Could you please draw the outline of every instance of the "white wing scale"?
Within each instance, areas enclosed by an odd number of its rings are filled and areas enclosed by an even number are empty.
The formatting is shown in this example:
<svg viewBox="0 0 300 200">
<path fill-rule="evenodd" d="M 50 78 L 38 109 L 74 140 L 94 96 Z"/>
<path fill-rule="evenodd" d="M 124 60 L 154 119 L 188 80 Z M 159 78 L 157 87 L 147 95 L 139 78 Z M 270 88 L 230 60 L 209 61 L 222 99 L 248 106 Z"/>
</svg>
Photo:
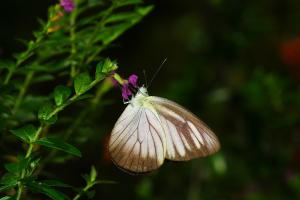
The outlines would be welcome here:
<svg viewBox="0 0 300 200">
<path fill-rule="evenodd" d="M 112 132 L 109 144 L 109 150 L 113 161 L 124 170 L 139 173 L 151 171 L 158 168 L 163 164 L 166 152 L 164 131 L 157 116 L 149 109 L 139 106 L 134 106 L 130 103 L 118 120 Z"/>
</svg>

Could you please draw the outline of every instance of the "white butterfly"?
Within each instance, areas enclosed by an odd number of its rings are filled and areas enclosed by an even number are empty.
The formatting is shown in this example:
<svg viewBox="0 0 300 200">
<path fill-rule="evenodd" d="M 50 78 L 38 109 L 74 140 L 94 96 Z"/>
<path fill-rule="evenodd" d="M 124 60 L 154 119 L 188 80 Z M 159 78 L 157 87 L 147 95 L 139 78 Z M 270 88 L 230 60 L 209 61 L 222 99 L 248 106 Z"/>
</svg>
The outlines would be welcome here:
<svg viewBox="0 0 300 200">
<path fill-rule="evenodd" d="M 182 161 L 189 160 L 193 158 L 202 157 L 218 152 L 220 145 L 216 135 L 208 128 L 209 127 L 193 114 L 174 102 L 163 98 L 153 96 L 149 96 L 145 87 L 141 87 L 136 95 L 130 100 L 128 105 L 116 123 L 112 131 L 109 143 L 109 151 L 112 159 L 115 164 L 126 171 L 136 173 L 142 173 L 151 171 L 160 167 L 163 163 L 165 159 L 176 161 Z"/>
</svg>

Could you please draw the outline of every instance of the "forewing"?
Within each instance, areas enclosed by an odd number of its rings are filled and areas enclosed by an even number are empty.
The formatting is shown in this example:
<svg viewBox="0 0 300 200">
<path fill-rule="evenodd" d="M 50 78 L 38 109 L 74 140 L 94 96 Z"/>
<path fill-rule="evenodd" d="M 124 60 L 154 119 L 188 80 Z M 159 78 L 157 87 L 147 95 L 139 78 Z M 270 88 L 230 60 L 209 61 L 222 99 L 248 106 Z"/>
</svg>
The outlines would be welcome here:
<svg viewBox="0 0 300 200">
<path fill-rule="evenodd" d="M 220 147 L 219 141 L 216 136 L 206 124 L 193 114 L 181 106 L 176 103 L 166 99 L 158 97 L 150 96 L 149 101 L 154 107 L 158 114 L 164 129 L 166 137 L 166 158 L 170 160 L 180 161 L 185 160 L 189 160 L 193 158 L 202 157 L 212 154 L 218 151 Z"/>
<path fill-rule="evenodd" d="M 144 107 L 129 104 L 116 123 L 113 129 L 109 143 L 109 151 L 112 159 L 115 164 L 126 171 L 137 173 L 142 173 L 152 171 L 162 165 L 164 161 L 166 152 L 166 144 L 164 131 L 160 121 L 155 111 Z"/>
</svg>

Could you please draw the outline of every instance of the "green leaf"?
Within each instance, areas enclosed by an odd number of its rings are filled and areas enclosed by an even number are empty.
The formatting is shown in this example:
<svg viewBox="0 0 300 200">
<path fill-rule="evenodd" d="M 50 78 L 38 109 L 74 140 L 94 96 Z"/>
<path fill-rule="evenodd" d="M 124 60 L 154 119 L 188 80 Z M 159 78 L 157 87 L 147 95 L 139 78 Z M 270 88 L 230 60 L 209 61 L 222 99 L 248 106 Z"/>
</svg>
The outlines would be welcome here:
<svg viewBox="0 0 300 200">
<path fill-rule="evenodd" d="M 95 190 L 90 190 L 92 191 L 88 191 L 87 190 L 86 195 L 88 199 L 93 199 L 96 193 Z"/>
<path fill-rule="evenodd" d="M 97 176 L 97 172 L 94 166 L 91 167 L 90 177 L 90 181 L 93 182 L 96 180 Z"/>
<path fill-rule="evenodd" d="M 109 58 L 108 58 L 103 61 L 99 62 L 96 67 L 95 79 L 98 80 L 102 79 L 106 76 L 105 75 L 117 69 L 118 67 L 116 63 L 111 61 Z"/>
<path fill-rule="evenodd" d="M 59 180 L 45 180 L 44 179 L 43 184 L 47 185 L 51 187 L 59 187 L 69 188 L 73 187 L 69 185 L 64 183 Z"/>
<path fill-rule="evenodd" d="M 60 106 L 61 105 L 70 97 L 71 93 L 71 89 L 65 86 L 61 85 L 57 86 L 54 90 L 54 99 L 57 106 Z"/>
<path fill-rule="evenodd" d="M 145 16 L 151 12 L 153 10 L 154 6 L 152 5 L 148 5 L 150 6 L 140 7 L 136 10 L 140 15 Z"/>
<path fill-rule="evenodd" d="M 6 173 L 1 179 L 0 184 L 1 184 L 0 188 L 0 192 L 10 189 L 14 187 L 18 184 L 18 177 L 15 175 L 11 173 Z"/>
<path fill-rule="evenodd" d="M 31 175 L 32 171 L 37 165 L 39 161 L 39 159 L 35 159 L 35 160 L 30 157 L 24 158 L 25 157 L 21 157 L 19 162 L 13 163 L 9 163 L 4 165 L 5 169 L 11 173 L 7 173 L 5 179 L 2 179 L 0 183 L 5 183 L 6 184 L 10 182 L 12 182 L 17 179 L 16 178 L 15 176 L 21 176 L 21 175 L 24 171 L 26 172 L 25 175 L 27 174 Z"/>
<path fill-rule="evenodd" d="M 75 147 L 58 139 L 54 138 L 50 138 L 44 137 L 46 138 L 42 138 L 36 141 L 35 143 L 48 147 L 48 148 L 52 148 L 63 151 L 70 154 L 80 157 L 81 157 L 81 152 Z"/>
<path fill-rule="evenodd" d="M 141 16 L 137 14 L 139 13 L 129 12 L 125 12 L 121 13 L 115 14 L 109 17 L 106 21 L 108 23 L 114 23 L 124 21 L 136 20 L 135 19 L 140 17 Z"/>
<path fill-rule="evenodd" d="M 118 24 L 112 25 L 103 29 L 101 33 L 99 35 L 99 39 L 102 40 L 105 45 L 109 44 L 110 43 L 116 39 L 128 29 L 134 24 L 130 22 L 123 22 Z"/>
<path fill-rule="evenodd" d="M 55 123 L 57 119 L 57 115 L 53 115 L 50 113 L 52 113 L 54 109 L 53 105 L 49 104 L 47 104 L 40 108 L 40 110 L 38 112 L 38 116 L 39 120 L 46 123 L 51 124 Z"/>
<path fill-rule="evenodd" d="M 24 142 L 31 143 L 33 141 L 37 131 L 37 128 L 32 125 L 28 125 L 26 126 L 15 130 L 11 130 L 12 133 L 16 136 L 23 140 Z"/>
<path fill-rule="evenodd" d="M 117 6 L 121 7 L 120 6 L 132 5 L 139 4 L 143 2 L 142 0 L 120 0 L 119 2 L 118 0 Z"/>
<path fill-rule="evenodd" d="M 5 196 L 1 198 L 0 199 L 1 200 L 13 200 L 13 197 L 9 196 Z"/>
<path fill-rule="evenodd" d="M 3 185 L 10 185 L 15 184 L 18 180 L 18 176 L 16 174 L 10 173 L 5 173 L 2 177 L 0 181 L 0 184 Z"/>
<path fill-rule="evenodd" d="M 86 92 L 86 91 L 89 87 L 90 83 L 92 82 L 91 78 L 88 73 L 82 73 L 78 75 L 75 78 L 74 82 L 74 86 L 76 94 L 80 95 L 81 94 L 85 92 Z"/>
<path fill-rule="evenodd" d="M 95 180 L 96 181 L 97 176 L 97 172 L 94 166 L 92 166 L 90 172 L 90 174 L 84 174 L 83 177 L 85 180 L 87 185 L 91 185 L 94 184 Z"/>
<path fill-rule="evenodd" d="M 46 75 L 41 75 L 37 77 L 34 78 L 34 80 L 32 80 L 32 83 L 36 83 L 47 82 L 52 81 L 56 78 L 54 76 L 49 74 L 44 74 Z"/>
<path fill-rule="evenodd" d="M 46 184 L 42 183 L 44 182 L 34 181 L 28 181 L 30 182 L 25 182 L 25 185 L 33 191 L 36 192 L 41 193 L 51 198 L 51 199 L 58 200 L 64 200 L 69 199 L 66 195 L 62 193 L 57 190 L 52 188 Z"/>
<path fill-rule="evenodd" d="M 7 69 L 14 69 L 15 67 L 15 62 L 14 62 L 10 60 L 0 60 L 0 69 L 6 68 Z"/>
<path fill-rule="evenodd" d="M 17 181 L 16 184 L 8 185 L 0 186 L 0 192 L 2 192 L 10 189 L 16 186 L 17 185 Z"/>
</svg>

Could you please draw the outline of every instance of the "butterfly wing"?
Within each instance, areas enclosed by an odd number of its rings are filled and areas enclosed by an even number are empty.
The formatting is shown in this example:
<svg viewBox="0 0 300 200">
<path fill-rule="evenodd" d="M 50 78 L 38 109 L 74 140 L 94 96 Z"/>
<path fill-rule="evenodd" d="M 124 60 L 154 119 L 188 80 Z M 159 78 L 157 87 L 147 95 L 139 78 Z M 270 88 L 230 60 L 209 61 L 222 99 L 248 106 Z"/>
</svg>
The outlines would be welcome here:
<svg viewBox="0 0 300 200">
<path fill-rule="evenodd" d="M 154 170 L 161 166 L 164 161 L 166 153 L 166 144 L 164 131 L 159 119 L 155 110 L 148 108 L 131 104 L 129 104 L 124 111 L 116 123 L 113 129 L 109 143 L 109 152 L 114 163 L 126 171 L 137 173 L 142 173 Z"/>
<path fill-rule="evenodd" d="M 157 112 L 161 121 L 163 128 L 165 132 L 166 142 L 166 158 L 170 160 L 181 161 L 185 160 L 189 160 L 193 158 L 202 157 L 212 154 L 218 151 L 220 147 L 219 142 L 215 134 L 211 131 L 209 127 L 197 117 L 193 114 L 181 106 L 176 103 L 166 99 L 158 97 L 150 96 L 149 100 Z"/>
</svg>

